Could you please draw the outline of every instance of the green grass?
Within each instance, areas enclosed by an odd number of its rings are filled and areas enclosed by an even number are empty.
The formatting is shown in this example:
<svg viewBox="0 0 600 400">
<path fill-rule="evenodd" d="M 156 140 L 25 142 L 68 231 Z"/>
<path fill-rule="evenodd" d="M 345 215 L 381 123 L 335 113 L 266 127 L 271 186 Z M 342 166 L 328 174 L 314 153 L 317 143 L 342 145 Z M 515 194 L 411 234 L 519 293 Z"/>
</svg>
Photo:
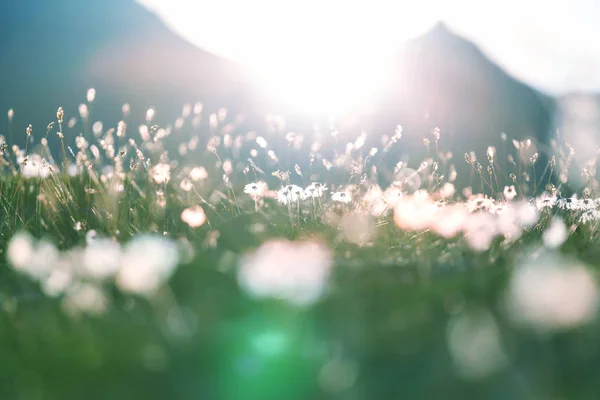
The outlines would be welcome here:
<svg viewBox="0 0 600 400">
<path fill-rule="evenodd" d="M 152 166 L 170 162 L 161 141 L 145 140 L 134 146 L 120 138 L 125 154 L 112 159 L 102 147 L 105 133 L 94 142 L 103 155 L 96 157 L 89 146 L 81 146 L 78 157 L 61 157 L 47 178 L 27 178 L 17 172 L 21 167 L 7 151 L 2 158 L 8 162 L 0 182 L 0 246 L 3 250 L 0 283 L 0 399 L 9 399 L 339 399 L 597 399 L 597 368 L 600 363 L 599 319 L 595 313 L 590 320 L 545 329 L 516 321 L 506 305 L 511 281 L 519 268 L 547 252 L 565 269 L 577 259 L 596 280 L 600 263 L 600 249 L 595 222 L 581 223 L 581 211 L 566 211 L 554 207 L 542 210 L 536 224 L 526 229 L 518 239 L 508 240 L 498 235 L 484 251 L 474 251 L 462 233 L 446 240 L 432 230 L 400 230 L 390 212 L 372 217 L 373 234 L 360 244 L 350 240 L 338 220 L 351 212 L 370 214 L 372 205 L 361 200 L 374 180 L 345 165 L 328 170 L 311 163 L 295 169 L 261 152 L 252 163 L 222 143 L 212 150 L 199 149 L 176 157 L 168 184 L 153 182 Z M 123 290 L 114 279 L 93 283 L 107 299 L 103 312 L 74 312 L 65 306 L 69 291 L 56 297 L 47 297 L 37 281 L 17 272 L 5 257 L 12 236 L 23 231 L 52 242 L 64 254 L 87 246 L 89 231 L 124 244 L 146 234 L 170 238 L 180 249 L 182 261 L 171 278 L 153 296 L 139 296 Z M 295 241 L 319 241 L 332 251 L 333 267 L 325 292 L 316 303 L 301 308 L 274 298 L 254 298 L 241 287 L 236 274 L 244 256 L 274 238 Z M 276 190 L 282 185 L 270 172 L 289 169 L 293 180 L 304 186 L 315 179 L 326 183 L 329 190 L 317 201 L 306 200 L 284 205 L 267 196 L 256 202 L 243 191 L 246 183 L 264 179 Z M 572 231 L 558 250 L 545 249 L 542 236 L 554 216 L 560 217 Z M 208 220 L 201 226 L 193 229 L 180 220 L 183 209 L 200 204 Z M 491 190 L 500 203 L 503 189 L 496 178 L 475 172 L 473 186 Z M 434 196 L 443 180 L 442 172 L 429 169 L 418 172 L 429 192 Z M 180 187 L 194 165 L 207 168 L 208 177 L 194 182 L 190 192 Z M 331 192 L 345 187 L 340 182 L 352 183 L 353 201 L 348 204 L 331 202 Z M 453 326 L 468 345 L 462 349 L 467 361 L 453 349 Z M 72 178 L 66 175 L 62 164 L 79 164 L 85 171 Z M 372 166 L 358 150 L 350 155 L 367 170 Z M 232 161 L 233 173 L 223 182 L 223 163 Z M 101 169 L 105 164 L 124 171 L 114 176 Z M 520 176 L 515 179 L 520 192 L 525 180 Z M 111 191 L 111 184 L 122 185 L 123 191 Z M 519 193 L 519 197 L 531 199 L 535 193 Z M 466 200 L 458 193 L 449 203 Z M 467 358 L 472 345 L 474 359 Z"/>
</svg>

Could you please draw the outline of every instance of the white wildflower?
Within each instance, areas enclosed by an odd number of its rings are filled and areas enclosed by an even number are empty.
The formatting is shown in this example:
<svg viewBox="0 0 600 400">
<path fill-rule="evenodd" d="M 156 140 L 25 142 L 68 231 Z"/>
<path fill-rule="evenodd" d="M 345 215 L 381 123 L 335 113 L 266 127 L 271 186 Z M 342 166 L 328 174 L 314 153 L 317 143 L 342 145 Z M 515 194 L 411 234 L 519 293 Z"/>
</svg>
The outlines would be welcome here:
<svg viewBox="0 0 600 400">
<path fill-rule="evenodd" d="M 543 236 L 543 242 L 547 248 L 556 248 L 562 245 L 566 240 L 568 235 L 568 231 L 562 219 L 554 217 L 549 227 L 544 231 Z"/>
<path fill-rule="evenodd" d="M 503 192 L 504 198 L 505 196 L 506 201 L 510 201 L 514 199 L 516 196 L 516 190 L 514 185 L 509 185 L 511 186 L 505 186 Z"/>
<path fill-rule="evenodd" d="M 152 179 L 158 184 L 163 184 L 168 183 L 171 177 L 170 172 L 170 165 L 168 164 L 161 163 L 156 165 L 151 169 L 150 174 Z"/>
<path fill-rule="evenodd" d="M 32 237 L 27 233 L 17 233 L 9 242 L 7 250 L 8 261 L 16 271 L 27 275 L 31 278 L 39 281 L 45 279 L 50 273 L 53 267 L 59 259 L 60 253 L 53 244 L 45 240 L 38 241 Z"/>
<path fill-rule="evenodd" d="M 551 208 L 555 206 L 557 203 L 557 199 L 558 201 L 557 196 L 546 193 L 544 193 L 536 199 L 535 200 L 536 207 L 541 211 L 547 208 Z"/>
<path fill-rule="evenodd" d="M 206 221 L 206 215 L 202 207 L 198 205 L 187 208 L 181 212 L 181 220 L 192 228 L 196 228 L 202 226 Z"/>
<path fill-rule="evenodd" d="M 196 181 L 203 180 L 207 178 L 208 178 L 208 174 L 207 170 L 203 167 L 195 167 L 190 171 L 189 176 L 191 180 Z"/>
<path fill-rule="evenodd" d="M 88 276 L 94 279 L 101 280 L 113 277 L 117 272 L 119 268 L 119 263 L 121 252 L 120 244 L 110 239 L 104 238 L 99 238 L 92 241 L 83 251 L 83 266 Z"/>
<path fill-rule="evenodd" d="M 585 199 L 579 199 L 572 202 L 571 210 L 580 210 L 585 211 L 596 210 L 597 206 L 596 202 L 592 199 L 588 198 L 583 198 Z"/>
<path fill-rule="evenodd" d="M 52 297 L 56 297 L 62 294 L 69 288 L 72 283 L 73 278 L 72 274 L 69 270 L 60 268 L 54 268 L 51 272 L 49 276 L 41 282 L 41 288 L 45 295 Z"/>
<path fill-rule="evenodd" d="M 332 255 L 328 248 L 318 242 L 309 241 L 301 242 L 292 242 L 284 240 L 273 240 L 266 243 L 253 252 L 244 256 L 241 260 L 238 272 L 238 280 L 240 284 L 250 295 L 260 298 L 270 297 L 284 300 L 298 306 L 310 305 L 319 299 L 324 293 L 332 264 Z"/>
<path fill-rule="evenodd" d="M 383 193 L 383 198 L 386 203 L 392 208 L 399 204 L 403 197 L 403 193 L 399 187 L 395 185 L 392 185 L 386 189 Z"/>
<path fill-rule="evenodd" d="M 325 185 L 317 182 L 314 182 L 305 188 L 304 193 L 306 198 L 320 198 L 327 189 Z"/>
<path fill-rule="evenodd" d="M 173 273 L 179 261 L 179 257 L 176 244 L 171 240 L 167 238 L 158 236 L 148 236 L 144 235 L 134 239 L 125 246 L 120 261 L 120 268 L 116 277 L 116 283 L 122 291 L 143 295 L 152 295 L 162 285 L 167 282 Z"/>
<path fill-rule="evenodd" d="M 285 204 L 289 204 L 301 200 L 305 198 L 304 190 L 296 185 L 286 185 L 281 188 L 277 193 L 277 199 L 280 203 Z"/>
<path fill-rule="evenodd" d="M 481 210 L 490 211 L 494 207 L 495 203 L 494 199 L 493 199 L 479 195 L 468 200 L 466 203 L 467 210 L 472 213 Z"/>
<path fill-rule="evenodd" d="M 584 211 L 581 216 L 580 219 L 580 223 L 587 224 L 585 223 L 596 221 L 600 219 L 600 212 L 597 210 L 590 210 L 588 211 Z"/>
<path fill-rule="evenodd" d="M 475 213 L 469 214 L 464 224 L 463 232 L 471 249 L 475 251 L 483 251 L 488 250 L 491 244 L 498 232 L 498 228 L 496 222 L 497 217 L 489 213 L 483 212 L 477 212 Z"/>
<path fill-rule="evenodd" d="M 192 190 L 193 186 L 193 184 L 190 179 L 184 178 L 180 183 L 180 187 L 183 191 L 188 192 Z"/>
<path fill-rule="evenodd" d="M 394 221 L 399 228 L 406 230 L 424 230 L 430 228 L 435 220 L 436 215 L 439 209 L 429 198 L 423 198 L 419 195 L 414 195 L 410 196 L 406 196 L 403 200 L 398 203 L 394 209 Z"/>
<path fill-rule="evenodd" d="M 577 209 L 578 205 L 579 206 L 576 195 L 575 195 L 570 198 L 562 198 L 557 200 L 557 207 L 564 210 L 572 210 Z"/>
<path fill-rule="evenodd" d="M 346 191 L 338 191 L 340 192 L 336 192 L 332 193 L 331 199 L 336 202 L 346 203 L 346 204 L 351 202 L 352 198 L 350 192 Z"/>
<path fill-rule="evenodd" d="M 573 327 L 584 323 L 592 319 L 595 315 L 598 302 L 598 292 L 596 283 L 592 275 L 583 265 L 575 264 L 567 260 L 561 260 L 559 256 L 547 256 L 535 262 L 529 262 L 516 270 L 511 280 L 508 295 L 508 304 L 511 317 L 517 322 L 542 330 L 551 330 Z"/>
<path fill-rule="evenodd" d="M 248 194 L 252 199 L 258 199 L 262 197 L 267 193 L 268 189 L 267 185 L 265 182 L 260 181 L 256 182 L 255 182 L 245 185 L 244 189 L 244 193 Z"/>
<path fill-rule="evenodd" d="M 451 205 L 438 212 L 436 217 L 433 221 L 432 227 L 435 232 L 441 236 L 447 239 L 454 237 L 463 230 L 463 225 L 468 215 L 464 207 L 457 205 Z"/>
</svg>

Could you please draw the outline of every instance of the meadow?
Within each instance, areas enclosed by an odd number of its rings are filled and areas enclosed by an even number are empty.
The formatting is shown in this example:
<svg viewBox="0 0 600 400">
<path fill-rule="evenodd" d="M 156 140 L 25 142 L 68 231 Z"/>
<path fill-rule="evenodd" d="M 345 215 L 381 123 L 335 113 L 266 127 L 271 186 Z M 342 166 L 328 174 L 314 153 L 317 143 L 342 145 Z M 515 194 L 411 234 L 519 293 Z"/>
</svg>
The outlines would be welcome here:
<svg viewBox="0 0 600 400">
<path fill-rule="evenodd" d="M 552 153 L 543 159 L 531 140 L 515 141 L 503 134 L 504 149 L 489 148 L 485 154 L 454 154 L 437 146 L 445 131 L 434 128 L 419 140 L 428 154 L 423 160 L 401 161 L 398 156 L 407 137 L 401 126 L 377 139 L 378 147 L 368 146 L 365 133 L 343 138 L 336 132 L 288 132 L 283 117 L 268 115 L 265 131 L 251 131 L 225 110 L 207 114 L 201 104 L 185 105 L 178 119 L 161 127 L 155 120 L 156 110 L 149 109 L 139 122 L 130 117 L 130 105 L 124 105 L 122 121 L 96 121 L 85 103 L 77 110 L 60 110 L 47 127 L 19 131 L 24 147 L 1 139 L 0 232 L 2 259 L 0 286 L 0 398 L 5 399 L 396 399 L 596 399 L 599 388 L 597 368 L 600 364 L 598 269 L 600 265 L 598 227 L 600 212 L 594 161 L 581 165 L 571 144 L 552 141 Z M 536 175 L 536 163 L 545 159 L 544 176 Z M 469 185 L 458 184 L 466 166 Z M 94 103 L 94 91 L 89 91 L 88 104 Z"/>
</svg>

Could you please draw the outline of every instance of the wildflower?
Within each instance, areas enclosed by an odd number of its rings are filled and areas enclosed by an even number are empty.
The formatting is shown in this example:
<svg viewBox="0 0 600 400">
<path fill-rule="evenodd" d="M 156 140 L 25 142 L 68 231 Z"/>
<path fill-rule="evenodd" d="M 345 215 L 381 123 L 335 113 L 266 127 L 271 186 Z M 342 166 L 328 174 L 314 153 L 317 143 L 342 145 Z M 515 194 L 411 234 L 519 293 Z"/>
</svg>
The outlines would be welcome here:
<svg viewBox="0 0 600 400">
<path fill-rule="evenodd" d="M 468 200 L 466 204 L 467 209 L 470 213 L 481 210 L 489 211 L 494 207 L 495 203 L 493 199 L 479 195 Z"/>
<path fill-rule="evenodd" d="M 41 283 L 41 288 L 45 295 L 49 297 L 56 297 L 62 294 L 69 288 L 73 281 L 73 276 L 70 270 L 63 268 L 53 268 L 48 277 L 44 279 Z"/>
<path fill-rule="evenodd" d="M 84 248 L 82 256 L 83 266 L 88 276 L 94 279 L 101 280 L 112 277 L 117 273 L 119 266 L 119 261 L 121 254 L 121 249 L 119 244 L 112 240 L 104 238 L 98 238 L 90 243 Z"/>
<path fill-rule="evenodd" d="M 577 199 L 575 195 L 571 198 L 562 198 L 557 200 L 557 207 L 564 210 L 571 210 L 575 209 L 578 205 Z"/>
<path fill-rule="evenodd" d="M 180 187 L 183 191 L 188 192 L 192 190 L 193 186 L 193 184 L 189 179 L 185 178 L 181 180 Z"/>
<path fill-rule="evenodd" d="M 332 193 L 331 199 L 336 202 L 346 203 L 346 204 L 350 203 L 352 199 L 351 196 L 350 192 L 346 191 L 339 191 L 341 192 L 336 192 Z"/>
<path fill-rule="evenodd" d="M 37 154 L 32 154 L 28 157 L 19 157 L 18 160 L 21 165 L 21 171 L 24 177 L 31 178 L 45 178 L 49 177 L 52 171 L 52 168 L 44 158 Z"/>
<path fill-rule="evenodd" d="M 89 88 L 87 92 L 87 100 L 90 104 L 91 103 L 95 100 L 96 93 L 96 90 L 93 88 Z"/>
<path fill-rule="evenodd" d="M 167 238 L 158 236 L 141 236 L 136 238 L 125 246 L 120 261 L 120 268 L 116 277 L 116 282 L 119 288 L 126 292 L 143 295 L 152 295 L 163 284 L 168 280 L 173 273 L 179 261 L 179 256 L 176 245 L 173 241 Z"/>
<path fill-rule="evenodd" d="M 248 194 L 251 198 L 256 199 L 263 197 L 267 192 L 268 188 L 265 182 L 259 181 L 260 182 L 255 182 L 245 185 L 244 192 L 244 193 Z"/>
<path fill-rule="evenodd" d="M 190 171 L 189 176 L 193 181 L 203 180 L 207 178 L 208 177 L 208 173 L 204 167 L 195 167 Z"/>
<path fill-rule="evenodd" d="M 572 202 L 572 210 L 580 210 L 585 211 L 594 210 L 598 207 L 595 201 L 589 198 L 586 198 L 582 199 L 576 200 Z"/>
<path fill-rule="evenodd" d="M 204 211 L 202 207 L 198 205 L 191 207 L 184 210 L 181 214 L 181 218 L 183 222 L 184 222 L 192 228 L 196 228 L 202 226 L 206 221 L 206 216 Z"/>
<path fill-rule="evenodd" d="M 508 204 L 504 203 L 494 203 L 494 204 L 489 210 L 490 213 L 495 214 L 500 214 L 504 213 L 507 209 L 508 208 Z"/>
<path fill-rule="evenodd" d="M 436 214 L 436 217 L 433 221 L 432 227 L 435 232 L 441 236 L 447 239 L 454 237 L 461 231 L 462 231 L 464 222 L 466 220 L 467 214 L 466 210 L 462 207 L 458 205 L 452 205 L 445 208 Z"/>
<path fill-rule="evenodd" d="M 156 165 L 151 169 L 150 174 L 152 179 L 158 184 L 162 184 L 167 183 L 170 179 L 170 165 L 162 163 Z"/>
<path fill-rule="evenodd" d="M 304 190 L 296 185 L 286 185 L 278 191 L 276 196 L 278 201 L 283 204 L 288 204 L 305 198 Z"/>
<path fill-rule="evenodd" d="M 475 251 L 483 251 L 488 250 L 493 240 L 498 232 L 495 216 L 489 213 L 477 212 L 469 215 L 465 222 L 463 231 L 465 234 L 469 246 Z"/>
<path fill-rule="evenodd" d="M 26 233 L 17 233 L 11 240 L 8 245 L 7 251 L 8 261 L 16 271 L 26 274 L 31 278 L 39 281 L 44 279 L 49 275 L 59 258 L 59 252 L 53 244 L 45 240 L 37 241 Z"/>
<path fill-rule="evenodd" d="M 320 198 L 327 189 L 325 185 L 317 182 L 314 182 L 305 188 L 304 193 L 306 198 Z"/>
<path fill-rule="evenodd" d="M 442 187 L 439 192 L 440 196 L 444 199 L 450 198 L 454 195 L 455 191 L 455 187 L 452 183 L 446 182 Z"/>
<path fill-rule="evenodd" d="M 366 192 L 362 198 L 362 200 L 370 209 L 371 215 L 375 217 L 380 217 L 387 211 L 391 209 L 384 199 L 384 194 L 379 185 L 373 184 L 368 188 Z"/>
<path fill-rule="evenodd" d="M 544 231 L 543 236 L 543 242 L 547 248 L 556 248 L 560 246 L 564 243 L 567 238 L 568 232 L 566 227 L 563 221 L 558 218 L 554 218 L 551 223 L 549 227 Z"/>
<path fill-rule="evenodd" d="M 393 185 L 389 187 L 383 192 L 383 198 L 386 203 L 392 208 L 396 206 L 402 199 L 403 198 L 403 194 L 400 188 L 401 187 L 395 186 L 397 185 Z"/>
<path fill-rule="evenodd" d="M 529 228 L 535 225 L 539 218 L 539 213 L 537 208 L 528 202 L 524 201 L 515 206 L 517 213 L 520 225 L 525 228 Z"/>
<path fill-rule="evenodd" d="M 294 242 L 283 240 L 273 240 L 266 243 L 253 252 L 242 257 L 238 271 L 238 280 L 241 287 L 254 297 L 263 298 L 270 297 L 284 300 L 296 306 L 308 306 L 317 301 L 325 291 L 331 268 L 333 264 L 331 252 L 323 244 L 314 241 Z M 281 260 L 287 260 L 283 264 Z"/>
<path fill-rule="evenodd" d="M 600 218 L 600 212 L 596 210 L 590 210 L 583 212 L 580 218 L 580 223 L 586 224 L 586 223 L 599 220 Z"/>
<path fill-rule="evenodd" d="M 597 286 L 592 275 L 583 265 L 575 264 L 567 260 L 562 260 L 555 256 L 547 256 L 535 262 L 531 261 L 517 269 L 512 277 L 508 293 L 508 310 L 515 322 L 533 327 L 542 330 L 556 330 L 578 326 L 592 319 L 595 315 L 598 302 L 598 291 Z"/>
<path fill-rule="evenodd" d="M 424 230 L 429 228 L 435 220 L 435 216 L 438 211 L 438 207 L 428 198 L 422 198 L 416 195 L 412 195 L 399 202 L 394 209 L 394 221 L 399 228 L 407 230 Z"/>
<path fill-rule="evenodd" d="M 557 199 L 556 195 L 551 195 L 547 193 L 543 193 L 540 197 L 538 197 L 535 201 L 536 206 L 540 211 L 545 209 L 546 208 L 550 208 L 554 207 L 557 203 Z"/>
<path fill-rule="evenodd" d="M 516 196 L 517 193 L 516 192 L 514 184 L 509 186 L 505 186 L 503 192 L 503 194 L 506 200 L 509 201 L 513 200 Z"/>
</svg>

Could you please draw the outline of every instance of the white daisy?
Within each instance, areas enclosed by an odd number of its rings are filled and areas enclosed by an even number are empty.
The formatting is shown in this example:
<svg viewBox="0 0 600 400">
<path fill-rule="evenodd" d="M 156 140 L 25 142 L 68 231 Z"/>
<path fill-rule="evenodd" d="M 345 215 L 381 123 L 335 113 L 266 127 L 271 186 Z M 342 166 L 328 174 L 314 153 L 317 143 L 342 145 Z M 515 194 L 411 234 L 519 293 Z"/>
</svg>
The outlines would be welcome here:
<svg viewBox="0 0 600 400">
<path fill-rule="evenodd" d="M 517 192 L 516 194 L 515 186 L 513 185 L 509 186 L 505 186 L 504 189 L 503 193 L 506 200 L 509 201 L 513 200 L 516 196 Z"/>
<path fill-rule="evenodd" d="M 550 208 L 554 207 L 557 203 L 557 199 L 556 195 L 551 195 L 547 193 L 543 193 L 540 197 L 538 197 L 535 201 L 536 206 L 540 211 L 546 208 Z"/>
<path fill-rule="evenodd" d="M 319 182 L 314 182 L 305 188 L 304 193 L 305 197 L 308 198 L 320 198 L 327 189 L 324 184 L 318 183 Z"/>
<path fill-rule="evenodd" d="M 265 182 L 260 181 L 256 182 L 255 182 L 245 185 L 244 192 L 254 199 L 262 197 L 266 194 L 268 188 Z"/>
<path fill-rule="evenodd" d="M 561 246 L 566 240 L 568 235 L 568 231 L 562 219 L 555 217 L 552 221 L 549 227 L 544 231 L 543 236 L 543 242 L 547 248 L 556 248 Z"/>
<path fill-rule="evenodd" d="M 331 199 L 334 201 L 344 203 L 350 203 L 352 199 L 351 196 L 350 192 L 346 191 L 342 191 L 333 193 Z"/>
<path fill-rule="evenodd" d="M 286 185 L 280 189 L 277 193 L 277 199 L 280 203 L 284 204 L 288 204 L 305 198 L 305 194 L 303 189 L 296 185 Z"/>
</svg>

